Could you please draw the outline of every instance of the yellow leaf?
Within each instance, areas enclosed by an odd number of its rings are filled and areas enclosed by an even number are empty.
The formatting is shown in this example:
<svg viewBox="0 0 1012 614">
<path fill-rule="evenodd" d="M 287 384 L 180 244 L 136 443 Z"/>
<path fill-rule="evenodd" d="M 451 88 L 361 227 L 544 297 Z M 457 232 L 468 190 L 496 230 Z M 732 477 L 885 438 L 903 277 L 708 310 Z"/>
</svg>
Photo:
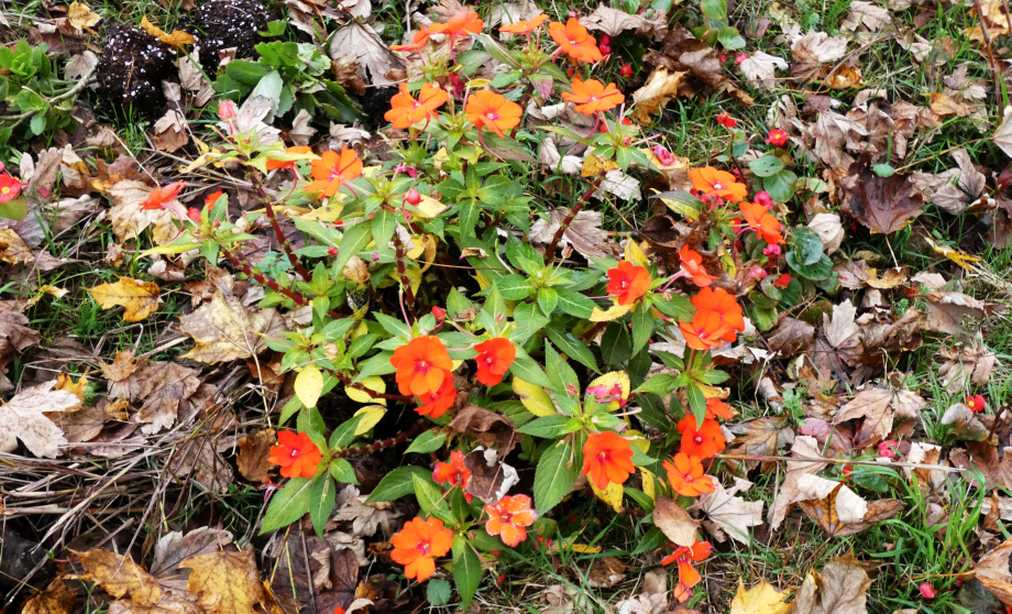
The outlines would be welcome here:
<svg viewBox="0 0 1012 614">
<path fill-rule="evenodd" d="M 549 396 L 543 388 L 514 376 L 512 383 L 513 390 L 517 395 L 524 407 L 531 413 L 539 417 L 554 415 L 558 414 Z"/>
<path fill-rule="evenodd" d="M 237 614 L 243 612 L 267 612 L 271 614 L 278 613 L 282 611 L 269 592 L 259 580 L 259 574 L 251 551 L 221 551 L 189 557 L 178 566 L 192 570 L 186 583 L 188 591 L 194 595 L 201 610 L 207 614 Z"/>
<path fill-rule="evenodd" d="M 586 554 L 596 554 L 602 552 L 602 547 L 578 543 L 573 543 L 570 549 L 575 553 Z"/>
<path fill-rule="evenodd" d="M 657 478 L 653 473 L 645 468 L 641 467 L 639 469 L 641 475 L 642 491 L 652 500 L 656 500 L 656 486 Z"/>
<path fill-rule="evenodd" d="M 624 255 L 626 260 L 634 264 L 645 268 L 648 266 L 649 262 L 647 257 L 641 246 L 633 240 L 629 240 L 626 244 Z"/>
<path fill-rule="evenodd" d="M 764 580 L 746 591 L 740 578 L 739 585 L 735 596 L 731 604 L 730 614 L 788 614 L 790 607 L 784 600 L 788 593 L 781 593 Z"/>
<path fill-rule="evenodd" d="M 179 30 L 175 30 L 171 33 L 167 33 L 154 24 L 145 16 L 143 16 L 140 25 L 143 30 L 163 43 L 176 49 L 180 49 L 195 42 L 195 38 L 189 33 Z"/>
<path fill-rule="evenodd" d="M 386 399 L 380 398 L 375 398 L 366 391 L 346 385 L 344 389 L 347 396 L 354 401 L 361 403 L 386 404 Z M 362 386 L 377 393 L 382 394 L 386 392 L 386 385 L 383 379 L 378 376 L 372 376 L 363 379 L 357 383 Z"/>
<path fill-rule="evenodd" d="M 596 378 L 589 383 L 586 389 L 587 396 L 591 396 L 608 411 L 614 411 L 620 408 L 625 400 L 629 397 L 631 387 L 629 377 L 624 371 L 611 371 Z"/>
<path fill-rule="evenodd" d="M 590 483 L 593 491 L 596 496 L 610 506 L 617 514 L 623 512 L 622 501 L 624 492 L 621 484 L 613 482 L 609 482 L 606 488 L 602 490 L 598 489 L 591 480 Z"/>
<path fill-rule="evenodd" d="M 73 394 L 83 403 L 85 399 L 85 394 L 88 381 L 86 376 L 82 376 L 75 382 L 70 374 L 60 373 L 57 376 L 55 389 L 63 390 Z"/>
<path fill-rule="evenodd" d="M 370 405 L 361 408 L 355 412 L 354 416 L 361 416 L 356 426 L 355 433 L 356 436 L 363 435 L 368 432 L 382 419 L 386 412 L 386 408 L 381 405 Z"/>
<path fill-rule="evenodd" d="M 124 307 L 123 321 L 134 322 L 142 321 L 155 312 L 160 302 L 159 296 L 159 288 L 154 282 L 145 282 L 127 277 L 120 277 L 117 282 L 104 284 L 88 289 L 89 293 L 102 309 L 107 309 L 118 306 Z"/>
<path fill-rule="evenodd" d="M 74 1 L 69 6 L 67 10 L 67 20 L 70 25 L 79 30 L 92 27 L 96 25 L 101 20 L 101 16 L 96 13 L 86 4 L 82 2 Z"/>
<path fill-rule="evenodd" d="M 615 320 L 629 313 L 636 306 L 632 304 L 621 305 L 616 303 L 606 310 L 601 310 L 595 306 L 589 319 L 593 322 L 601 322 Z"/>
<path fill-rule="evenodd" d="M 294 387 L 295 394 L 305 407 L 309 408 L 315 407 L 321 395 L 324 384 L 324 378 L 322 372 L 314 365 L 310 365 L 300 370 L 297 375 L 295 380 Z"/>
<path fill-rule="evenodd" d="M 66 576 L 69 579 L 80 579 L 92 582 L 98 585 L 107 593 L 117 599 L 127 598 L 135 606 L 152 606 L 158 604 L 163 594 L 156 579 L 134 562 L 128 555 L 124 556 L 105 550 L 96 549 L 83 552 L 72 552 L 83 568 L 83 574 Z"/>
<path fill-rule="evenodd" d="M 632 94 L 633 103 L 632 114 L 635 121 L 645 124 L 651 121 L 651 116 L 662 109 L 667 103 L 678 94 L 685 72 L 670 72 L 664 68 L 657 68 L 649 76 L 645 84 Z"/>
<path fill-rule="evenodd" d="M 581 176 L 586 177 L 593 177 L 606 174 L 609 170 L 614 170 L 618 168 L 618 164 L 612 160 L 608 160 L 592 154 L 588 154 L 584 159 L 581 169 Z"/>
<path fill-rule="evenodd" d="M 431 197 L 422 194 L 420 203 L 415 206 L 416 214 L 419 217 L 427 219 L 434 218 L 447 209 L 447 206 L 441 202 Z"/>
</svg>

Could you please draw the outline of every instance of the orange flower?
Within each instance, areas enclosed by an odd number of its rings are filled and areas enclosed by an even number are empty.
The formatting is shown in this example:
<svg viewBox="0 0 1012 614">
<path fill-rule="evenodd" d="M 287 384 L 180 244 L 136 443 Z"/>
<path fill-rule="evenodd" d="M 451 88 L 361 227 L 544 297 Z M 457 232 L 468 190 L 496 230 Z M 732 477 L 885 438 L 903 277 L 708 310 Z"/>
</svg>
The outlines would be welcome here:
<svg viewBox="0 0 1012 614">
<path fill-rule="evenodd" d="M 437 419 L 446 413 L 453 405 L 457 396 L 457 392 L 453 382 L 453 377 L 448 375 L 444 379 L 442 384 L 436 392 L 424 394 L 418 397 L 421 405 L 415 409 L 419 415 L 428 417 L 432 419 Z"/>
<path fill-rule="evenodd" d="M 343 146 L 340 152 L 329 150 L 322 153 L 320 157 L 312 162 L 311 169 L 311 176 L 315 179 L 304 188 L 306 192 L 320 196 L 333 197 L 344 183 L 356 178 L 362 174 L 363 164 L 354 150 Z"/>
<path fill-rule="evenodd" d="M 684 336 L 688 347 L 698 350 L 707 350 L 735 340 L 737 332 L 745 330 L 742 310 L 733 296 L 723 289 L 707 287 L 700 290 L 691 300 L 696 310 L 692 320 L 688 322 L 679 322 L 679 326 Z"/>
<path fill-rule="evenodd" d="M 527 535 L 526 527 L 532 525 L 536 518 L 536 514 L 531 506 L 531 499 L 526 495 L 521 494 L 512 496 L 505 496 L 495 504 L 487 504 L 484 508 L 489 517 L 485 525 L 486 531 L 489 535 L 494 536 L 498 535 L 503 543 L 513 549 L 526 539 Z"/>
<path fill-rule="evenodd" d="M 449 99 L 449 95 L 436 83 L 426 82 L 422 86 L 417 100 L 412 97 L 406 84 L 401 84 L 398 93 L 391 98 L 391 109 L 385 113 L 384 118 L 392 124 L 394 128 L 405 129 L 420 121 L 429 120 L 435 115 L 435 111 Z"/>
<path fill-rule="evenodd" d="M 705 196 L 712 195 L 718 196 L 724 200 L 737 203 L 743 200 L 748 192 L 745 185 L 737 182 L 731 173 L 711 167 L 689 169 L 688 176 L 692 184 L 693 189 L 700 192 Z"/>
<path fill-rule="evenodd" d="M 633 453 L 629 441 L 617 434 L 610 431 L 590 434 L 583 447 L 583 461 L 582 474 L 587 475 L 593 484 L 600 490 L 606 489 L 609 483 L 623 484 L 635 469 L 632 459 Z"/>
<path fill-rule="evenodd" d="M 564 53 L 574 60 L 579 62 L 592 63 L 602 60 L 603 56 L 594 38 L 580 22 L 577 18 L 571 16 L 565 24 L 558 22 L 550 22 L 549 27 L 550 35 Z"/>
<path fill-rule="evenodd" d="M 530 34 L 548 19 L 547 15 L 539 12 L 537 15 L 527 20 L 523 20 L 510 24 L 500 26 L 500 32 L 504 33 L 526 35 Z"/>
<path fill-rule="evenodd" d="M 704 419 L 702 425 L 698 425 L 695 418 L 692 414 L 687 414 L 677 424 L 677 430 L 681 433 L 680 452 L 701 459 L 710 458 L 723 451 L 725 446 L 725 439 L 718 423 L 711 419 Z"/>
<path fill-rule="evenodd" d="M 567 102 L 574 103 L 576 111 L 583 114 L 590 115 L 616 107 L 624 102 L 624 96 L 618 89 L 614 83 L 603 84 L 602 82 L 592 79 L 584 81 L 578 77 L 574 77 L 571 92 L 562 92 L 562 98 Z"/>
<path fill-rule="evenodd" d="M 278 433 L 278 443 L 270 448 L 268 459 L 270 463 L 281 467 L 280 474 L 285 477 L 293 478 L 297 477 L 310 478 L 314 476 L 322 457 L 319 449 L 306 433 L 283 430 Z"/>
<path fill-rule="evenodd" d="M 416 517 L 403 525 L 401 529 L 391 537 L 390 543 L 394 546 L 390 556 L 396 563 L 405 566 L 404 575 L 409 579 L 415 578 L 419 583 L 428 580 L 435 571 L 435 558 L 443 556 L 450 551 L 454 535 L 453 531 L 445 527 L 442 521 L 437 518 L 422 519 L 421 517 Z"/>
<path fill-rule="evenodd" d="M 429 31 L 434 34 L 439 33 L 444 34 L 451 39 L 462 36 L 479 34 L 484 26 L 483 20 L 479 17 L 478 13 L 472 10 L 469 10 L 458 14 L 445 23 L 432 23 L 429 27 Z"/>
<path fill-rule="evenodd" d="M 781 233 L 781 224 L 766 208 L 759 204 L 744 202 L 740 202 L 739 207 L 744 217 L 749 229 L 753 231 L 769 244 L 780 244 L 783 240 Z"/>
<path fill-rule="evenodd" d="M 389 360 L 396 370 L 395 378 L 401 394 L 409 394 L 420 397 L 439 391 L 445 378 L 450 377 L 449 373 L 452 368 L 452 362 L 442 341 L 434 336 L 420 336 L 397 348 Z"/>
<path fill-rule="evenodd" d="M 437 462 L 432 473 L 433 480 L 437 483 L 460 487 L 461 489 L 465 488 L 471 476 L 471 472 L 465 464 L 465 457 L 463 453 L 459 451 L 453 451 L 450 455 L 448 462 Z"/>
<path fill-rule="evenodd" d="M 692 563 L 702 561 L 709 557 L 712 552 L 712 546 L 707 542 L 702 541 L 694 543 L 691 547 L 680 546 L 671 554 L 661 559 L 661 564 L 665 566 L 677 563 L 680 587 L 690 588 L 699 583 L 701 577 L 697 570 L 693 567 Z"/>
<path fill-rule="evenodd" d="M 681 262 L 681 272 L 686 276 L 690 278 L 695 285 L 702 288 L 710 285 L 714 278 L 706 270 L 703 264 L 701 254 L 691 248 L 686 244 L 677 252 Z"/>
<path fill-rule="evenodd" d="M 475 358 L 477 366 L 476 380 L 487 386 L 493 386 L 501 382 L 515 359 L 516 351 L 514 344 L 508 339 L 503 337 L 495 337 L 474 346 L 478 354 Z"/>
<path fill-rule="evenodd" d="M 411 52 L 417 51 L 423 48 L 429 41 L 431 37 L 431 33 L 428 28 L 422 28 L 414 33 L 410 43 L 403 44 L 391 45 L 390 49 L 394 51 Z"/>
<path fill-rule="evenodd" d="M 283 160 L 267 159 L 266 166 L 267 171 L 282 169 L 295 169 L 296 162 L 293 160 Z M 286 150 L 288 153 L 299 154 L 311 153 L 311 147 L 299 145 L 290 147 Z"/>
<path fill-rule="evenodd" d="M 712 478 L 705 473 L 700 459 L 680 452 L 671 459 L 664 461 L 663 466 L 666 472 L 669 484 L 674 491 L 682 496 L 694 497 L 714 491 L 715 487 Z"/>
<path fill-rule="evenodd" d="M 517 104 L 494 92 L 487 90 L 473 92 L 469 97 L 465 107 L 465 115 L 470 122 L 480 129 L 488 129 L 501 136 L 510 131 L 519 124 L 523 109 Z"/>
<path fill-rule="evenodd" d="M 145 210 L 160 210 L 164 209 L 165 205 L 177 199 L 178 195 L 185 186 L 185 182 L 179 181 L 170 184 L 164 187 L 157 187 L 151 191 L 140 207 Z"/>
<path fill-rule="evenodd" d="M 651 284 L 650 274 L 645 268 L 624 260 L 619 262 L 617 266 L 608 270 L 607 275 L 609 279 L 607 290 L 608 294 L 614 297 L 620 305 L 632 304 L 645 294 Z"/>
<path fill-rule="evenodd" d="M 708 398 L 706 404 L 706 412 L 705 419 L 712 419 L 729 420 L 733 418 L 736 414 L 735 410 L 728 404 L 717 398 Z"/>
<path fill-rule="evenodd" d="M 18 197 L 21 191 L 21 184 L 19 180 L 6 172 L 0 173 L 0 202 L 8 202 Z"/>
</svg>

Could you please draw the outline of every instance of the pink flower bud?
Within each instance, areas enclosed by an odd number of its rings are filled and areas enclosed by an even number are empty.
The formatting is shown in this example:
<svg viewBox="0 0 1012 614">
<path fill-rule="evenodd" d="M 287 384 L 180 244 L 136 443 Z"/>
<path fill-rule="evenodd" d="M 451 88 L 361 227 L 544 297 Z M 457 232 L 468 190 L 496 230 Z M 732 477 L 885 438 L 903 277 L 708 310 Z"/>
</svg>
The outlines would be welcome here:
<svg viewBox="0 0 1012 614">
<path fill-rule="evenodd" d="M 772 197 L 770 195 L 767 191 L 760 191 L 755 194 L 753 201 L 757 204 L 759 204 L 764 207 L 768 208 L 772 207 L 773 203 Z"/>
<path fill-rule="evenodd" d="M 919 592 L 922 598 L 929 600 L 936 598 L 937 593 L 935 589 L 931 583 L 925 582 L 921 582 L 918 587 Z"/>
<path fill-rule="evenodd" d="M 237 117 L 238 111 L 238 107 L 234 101 L 230 100 L 222 100 L 218 106 L 218 117 L 223 121 L 232 121 Z"/>
</svg>

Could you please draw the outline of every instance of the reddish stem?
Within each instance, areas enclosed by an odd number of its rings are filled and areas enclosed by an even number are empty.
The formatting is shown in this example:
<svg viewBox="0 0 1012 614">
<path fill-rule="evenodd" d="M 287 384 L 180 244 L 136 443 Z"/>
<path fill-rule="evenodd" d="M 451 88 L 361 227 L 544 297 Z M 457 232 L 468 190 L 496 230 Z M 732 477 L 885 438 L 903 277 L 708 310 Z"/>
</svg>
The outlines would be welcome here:
<svg viewBox="0 0 1012 614">
<path fill-rule="evenodd" d="M 256 271 L 247 263 L 239 259 L 233 254 L 222 246 L 220 249 L 225 258 L 234 266 L 242 271 L 242 272 L 262 285 L 286 296 L 300 306 L 309 303 L 308 299 L 304 296 L 289 288 L 282 287 L 275 281 Z"/>
<path fill-rule="evenodd" d="M 409 308 L 412 312 L 414 308 L 414 297 L 410 282 L 407 276 L 405 261 L 406 255 L 403 243 L 400 238 L 395 229 L 393 236 L 393 241 L 395 249 L 396 268 L 404 294 Z"/>
<path fill-rule="evenodd" d="M 564 234 L 582 208 L 589 200 L 598 189 L 603 180 L 603 176 L 600 176 L 594 181 L 589 189 L 583 193 L 578 201 L 570 210 L 553 237 L 545 252 L 547 257 L 546 265 L 551 265 L 555 258 L 556 249 Z"/>
</svg>

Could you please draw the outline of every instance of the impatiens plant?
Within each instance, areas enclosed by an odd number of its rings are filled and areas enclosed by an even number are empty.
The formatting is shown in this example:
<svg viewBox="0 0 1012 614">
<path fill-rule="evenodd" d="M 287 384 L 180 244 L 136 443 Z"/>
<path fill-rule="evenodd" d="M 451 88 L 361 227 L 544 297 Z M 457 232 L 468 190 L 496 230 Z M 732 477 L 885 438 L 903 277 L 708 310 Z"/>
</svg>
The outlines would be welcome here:
<svg viewBox="0 0 1012 614">
<path fill-rule="evenodd" d="M 203 208 L 186 210 L 177 199 L 186 187 L 181 182 L 155 189 L 141 207 L 169 212 L 177 220 L 178 236 L 150 252 L 168 255 L 198 252 L 213 265 L 226 261 L 264 288 L 263 305 L 282 309 L 299 325 L 267 342 L 295 383 L 277 421 L 283 426 L 268 458 L 284 478 L 260 525 L 266 534 L 308 515 L 320 533 L 334 509 L 337 484 L 358 482 L 351 456 L 403 446 L 406 463 L 384 475 L 369 497 L 371 503 L 413 497 L 420 512 L 392 536 L 390 558 L 420 583 L 448 568 L 464 603 L 471 601 L 491 553 L 527 547 L 529 533 L 550 534 L 549 514 L 565 499 L 589 491 L 617 513 L 630 503 L 650 514 L 659 496 L 681 497 L 683 502 L 715 491 L 716 479 L 706 473 L 726 445 L 719 422 L 735 415 L 719 386 L 730 377 L 716 365 L 714 353 L 736 342 L 746 329 L 745 308 L 770 311 L 800 297 L 800 283 L 783 276 L 821 266 L 822 252 L 782 224 L 783 207 L 753 192 L 743 175 L 708 166 L 686 168 L 680 184 L 657 197 L 687 228 L 668 258 L 653 258 L 655 247 L 633 236 L 619 249 L 583 264 L 564 250 L 563 237 L 587 202 L 610 199 L 608 182 L 629 173 L 652 174 L 680 163 L 675 155 L 650 143 L 639 126 L 625 118 L 627 99 L 615 84 L 591 78 L 604 46 L 575 18 L 556 23 L 541 15 L 500 28 L 513 36 L 505 46 L 482 34 L 483 22 L 473 10 L 415 32 L 400 49 L 411 67 L 385 113 L 389 149 L 377 155 L 345 146 L 320 151 L 286 144 L 262 120 L 253 95 L 240 106 L 228 99 L 218 103 L 218 135 L 187 168 L 216 167 L 244 173 L 254 204 L 238 216 L 229 193 L 208 195 Z M 565 139 L 583 154 L 578 178 L 546 168 L 542 182 L 571 181 L 556 197 L 566 205 L 550 236 L 536 244 L 528 238 L 544 195 L 527 190 L 530 162 L 552 138 Z M 709 543 L 680 544 L 664 563 L 678 563 L 680 600 L 687 599 L 700 577 L 692 566 L 710 555 Z M 255 263 L 241 255 L 256 226 L 272 229 L 274 247 Z M 557 103 L 569 119 L 556 124 L 530 112 Z M 523 481 L 509 462 L 533 463 L 533 480 Z M 489 74 L 481 67 L 492 57 L 504 70 Z M 570 63 L 572 79 L 556 61 Z"/>
</svg>

